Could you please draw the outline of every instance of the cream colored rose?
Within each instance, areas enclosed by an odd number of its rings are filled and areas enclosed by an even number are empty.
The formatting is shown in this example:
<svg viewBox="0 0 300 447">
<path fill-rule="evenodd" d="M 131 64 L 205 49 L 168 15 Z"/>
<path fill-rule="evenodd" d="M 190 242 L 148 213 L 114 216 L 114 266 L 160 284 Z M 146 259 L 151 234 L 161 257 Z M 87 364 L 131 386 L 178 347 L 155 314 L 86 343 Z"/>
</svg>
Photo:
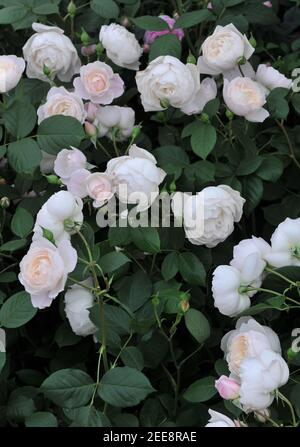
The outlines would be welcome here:
<svg viewBox="0 0 300 447">
<path fill-rule="evenodd" d="M 108 25 L 102 25 L 100 30 L 99 39 L 106 51 L 107 57 L 113 61 L 117 65 L 132 70 L 137 70 L 140 64 L 139 59 L 143 52 L 142 48 L 139 44 L 134 34 L 130 32 L 124 27 L 115 23 Z"/>
<path fill-rule="evenodd" d="M 247 61 L 253 53 L 254 49 L 251 45 L 246 36 L 241 34 L 233 24 L 229 24 L 223 27 L 218 25 L 215 29 L 213 34 L 205 39 L 201 48 L 202 54 L 199 58 L 197 63 L 200 73 L 207 74 L 216 75 L 233 68 L 237 63 L 240 58 L 245 58 Z"/>
<path fill-rule="evenodd" d="M 124 83 L 120 76 L 114 73 L 110 66 L 100 61 L 97 61 L 81 67 L 80 70 L 80 77 L 75 78 L 73 82 L 75 89 L 75 93 L 82 98 L 91 101 L 96 104 L 108 104 L 112 103 L 114 99 L 122 95 L 124 91 Z"/>
<path fill-rule="evenodd" d="M 224 78 L 223 97 L 228 108 L 234 113 L 239 116 L 243 116 L 247 120 L 253 122 L 262 122 L 269 116 L 269 112 L 262 107 L 266 102 L 267 90 L 260 84 L 247 77 L 237 77 L 230 81 Z"/>
<path fill-rule="evenodd" d="M 260 325 L 254 318 L 248 317 L 241 317 L 237 322 L 236 329 L 229 332 L 222 339 L 221 344 L 221 348 L 224 352 L 230 372 L 234 375 L 239 376 L 242 361 L 247 358 L 256 358 L 265 350 L 271 350 L 281 355 L 281 348 L 278 336 L 276 334 L 273 330 L 266 326 Z"/>
<path fill-rule="evenodd" d="M 52 26 L 48 26 L 38 23 L 32 23 L 32 29 L 37 32 L 29 38 L 23 48 L 23 52 L 24 58 L 27 63 L 26 75 L 30 78 L 34 78 L 46 81 L 50 81 L 43 71 L 45 66 L 51 71 L 52 78 L 57 76 L 60 81 L 69 82 L 75 73 L 78 73 L 81 65 L 76 49 L 70 39 L 64 35 L 64 31 L 58 27 Z"/>
<path fill-rule="evenodd" d="M 32 306 L 42 309 L 50 306 L 54 298 L 64 289 L 68 274 L 74 270 L 77 262 L 77 255 L 76 251 L 71 245 L 69 241 L 65 240 L 58 243 L 57 247 L 46 239 L 41 238 L 31 244 L 29 251 L 23 258 L 20 264 L 20 269 L 19 280 L 26 290 L 31 296 Z"/>
<path fill-rule="evenodd" d="M 214 247 L 225 240 L 234 230 L 234 223 L 241 219 L 245 199 L 242 198 L 239 192 L 234 190 L 227 185 L 220 185 L 207 187 L 195 195 L 184 194 L 179 192 L 174 195 L 172 199 L 172 208 L 173 212 L 177 218 L 183 218 L 185 234 L 191 243 L 197 245 L 204 245 L 208 247 Z"/>
<path fill-rule="evenodd" d="M 141 95 L 141 100 L 145 111 L 158 111 L 163 110 L 169 105 L 180 109 L 186 114 L 199 113 L 202 109 L 207 101 L 214 98 L 217 94 L 215 83 L 211 79 L 211 85 L 207 86 L 207 80 L 203 81 L 201 89 L 199 69 L 193 64 L 184 64 L 178 59 L 172 56 L 161 56 L 150 62 L 146 69 L 137 73 L 136 78 L 137 87 Z"/>
<path fill-rule="evenodd" d="M 93 205 L 96 208 L 100 207 L 106 202 L 114 195 L 115 191 L 115 187 L 113 182 L 113 178 L 108 174 L 96 172 L 89 175 L 86 180 L 86 187 L 88 195 L 94 200 Z"/>
<path fill-rule="evenodd" d="M 79 96 L 72 92 L 67 91 L 64 87 L 52 87 L 49 91 L 47 95 L 46 103 L 40 106 L 37 111 L 38 119 L 38 125 L 47 118 L 56 115 L 61 115 L 68 116 L 72 117 L 76 119 L 82 124 L 85 120 L 87 114 L 85 110 L 83 102 Z"/>
<path fill-rule="evenodd" d="M 5 93 L 13 89 L 18 84 L 25 69 L 25 62 L 23 58 L 18 57 L 14 55 L 2 55 L 0 58 L 0 93 Z"/>
</svg>

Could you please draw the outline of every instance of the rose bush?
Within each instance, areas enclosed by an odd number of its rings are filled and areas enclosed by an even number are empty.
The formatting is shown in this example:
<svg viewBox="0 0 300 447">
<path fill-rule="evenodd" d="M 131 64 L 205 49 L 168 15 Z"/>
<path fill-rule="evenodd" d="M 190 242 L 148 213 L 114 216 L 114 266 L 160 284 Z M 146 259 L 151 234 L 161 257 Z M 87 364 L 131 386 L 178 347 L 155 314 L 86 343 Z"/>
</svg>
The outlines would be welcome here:
<svg viewBox="0 0 300 447">
<path fill-rule="evenodd" d="M 0 70 L 0 426 L 97 427 L 257 427 L 298 426 L 300 420 L 299 355 L 300 261 L 300 125 L 300 66 L 299 1 L 194 1 L 85 0 L 13 0 L 0 2 L 0 34 L 2 41 Z"/>
</svg>

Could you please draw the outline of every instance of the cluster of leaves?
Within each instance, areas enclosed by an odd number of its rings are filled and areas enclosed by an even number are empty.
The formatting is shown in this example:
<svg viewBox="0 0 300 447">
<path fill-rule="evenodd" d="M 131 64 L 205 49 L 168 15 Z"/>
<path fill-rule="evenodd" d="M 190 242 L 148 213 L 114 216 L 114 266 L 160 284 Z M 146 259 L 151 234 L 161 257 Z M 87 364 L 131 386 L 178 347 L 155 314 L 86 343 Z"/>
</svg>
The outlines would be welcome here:
<svg viewBox="0 0 300 447">
<path fill-rule="evenodd" d="M 106 342 L 108 361 L 105 370 L 100 361 L 103 353 L 92 337 L 80 338 L 73 333 L 64 314 L 62 295 L 47 309 L 37 313 L 17 279 L 19 261 L 29 248 L 35 217 L 41 206 L 59 187 L 48 183 L 40 171 L 41 150 L 56 155 L 62 148 L 73 146 L 82 148 L 91 164 L 105 167 L 107 156 L 94 148 L 86 136 L 81 125 L 73 118 L 57 116 L 46 119 L 39 127 L 36 123 L 36 109 L 46 95 L 49 85 L 33 79 L 22 79 L 18 87 L 1 101 L 0 194 L 2 207 L 0 211 L 0 324 L 7 332 L 7 353 L 0 356 L 0 425 L 53 426 L 203 426 L 208 420 L 207 408 L 212 407 L 237 419 L 241 410 L 217 397 L 214 381 L 219 375 L 228 373 L 219 345 L 222 336 L 234 326 L 234 321 L 219 314 L 213 305 L 211 294 L 211 274 L 215 266 L 230 261 L 234 244 L 254 234 L 268 239 L 277 225 L 286 217 L 300 217 L 299 184 L 300 152 L 300 94 L 277 88 L 269 95 L 267 106 L 272 118 L 259 126 L 239 118 L 227 119 L 224 106 L 217 98 L 205 106 L 205 119 L 185 116 L 172 108 L 163 113 L 147 114 L 142 109 L 132 73 L 125 70 L 122 74 L 128 91 L 115 103 L 134 107 L 138 122 L 144 123 L 137 144 L 154 153 L 160 167 L 167 172 L 166 189 L 196 192 L 209 185 L 227 184 L 239 191 L 246 200 L 244 216 L 229 239 L 213 249 L 191 245 L 185 238 L 183 228 L 121 228 L 99 229 L 95 223 L 95 215 L 87 210 L 83 233 L 89 245 L 95 263 L 99 264 L 106 280 L 99 278 L 102 288 L 110 288 L 104 304 Z M 83 26 L 96 44 L 101 24 L 127 19 L 138 38 L 142 39 L 144 30 L 163 30 L 167 26 L 157 16 L 163 11 L 171 15 L 176 10 L 180 16 L 176 24 L 186 32 L 182 43 L 173 35 L 162 36 L 153 43 L 148 54 L 143 55 L 142 65 L 162 54 L 170 54 L 185 61 L 190 53 L 196 56 L 205 37 L 218 25 L 233 23 L 242 33 L 253 34 L 257 42 L 254 65 L 269 60 L 287 76 L 300 65 L 300 37 L 297 29 L 300 19 L 300 9 L 290 0 L 275 0 L 271 9 L 256 0 L 212 0 L 212 11 L 206 8 L 206 2 L 197 0 L 177 1 L 104 0 L 76 1 L 77 11 L 73 24 L 68 15 L 68 2 L 56 0 L 0 0 L 0 35 L 3 53 L 21 55 L 21 48 L 32 32 L 30 26 L 36 20 L 59 25 L 70 35 L 75 28 L 74 42 L 80 50 L 80 31 Z M 291 343 L 291 328 L 300 327 L 300 319 L 295 312 L 285 312 L 282 301 L 262 295 L 247 314 L 254 314 L 261 323 L 269 325 L 280 335 L 285 358 Z M 286 387 L 285 394 L 290 396 L 300 418 L 299 354 L 287 358 L 294 378 Z M 91 319 L 100 330 L 95 337 L 102 341 L 103 323 L 99 317 L 98 304 L 90 311 Z M 72 277 L 80 282 L 89 275 L 85 263 L 79 263 Z M 83 260 L 90 261 L 79 237 L 75 236 L 72 242 Z M 282 293 L 287 287 L 269 274 L 272 289 Z M 281 421 L 289 421 L 288 409 L 279 406 L 274 410 Z M 284 274 L 296 281 L 300 280 L 299 268 L 288 269 Z M 113 146 L 106 140 L 102 142 L 113 157 Z"/>
</svg>

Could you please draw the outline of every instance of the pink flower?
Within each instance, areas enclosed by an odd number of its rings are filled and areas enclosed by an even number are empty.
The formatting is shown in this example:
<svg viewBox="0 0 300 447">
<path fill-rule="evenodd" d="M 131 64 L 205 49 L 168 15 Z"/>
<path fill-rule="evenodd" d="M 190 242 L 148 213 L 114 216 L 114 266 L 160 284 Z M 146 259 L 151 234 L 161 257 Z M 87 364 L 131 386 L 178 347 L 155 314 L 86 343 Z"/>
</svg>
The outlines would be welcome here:
<svg viewBox="0 0 300 447">
<path fill-rule="evenodd" d="M 176 20 L 166 15 L 162 15 L 158 17 L 160 18 L 168 24 L 169 27 L 170 28 L 162 31 L 146 31 L 144 35 L 144 43 L 149 45 L 153 43 L 158 37 L 168 34 L 173 34 L 177 36 L 180 41 L 184 38 L 184 33 L 183 29 L 179 28 L 174 29 L 174 25 L 176 21 Z"/>
<path fill-rule="evenodd" d="M 124 82 L 118 74 L 115 74 L 110 66 L 100 61 L 97 61 L 81 67 L 80 70 L 80 77 L 75 78 L 73 82 L 76 94 L 82 98 L 93 102 L 97 104 L 110 104 L 116 98 L 122 95 L 124 91 Z"/>
<path fill-rule="evenodd" d="M 267 1 L 263 2 L 263 5 L 267 7 L 268 8 L 272 8 L 272 2 L 270 1 Z"/>
<path fill-rule="evenodd" d="M 62 149 L 57 155 L 56 159 L 54 163 L 54 171 L 61 179 L 64 184 L 66 184 L 66 181 L 70 178 L 74 171 L 81 169 L 86 167 L 87 160 L 84 154 L 78 149 L 72 146 L 71 149 Z"/>
<path fill-rule="evenodd" d="M 57 247 L 45 238 L 40 238 L 32 243 L 27 254 L 23 258 L 20 264 L 20 269 L 19 280 L 26 290 L 31 296 L 32 306 L 42 309 L 50 306 L 54 298 L 64 289 L 68 274 L 75 269 L 77 261 L 77 252 L 71 245 L 70 240 L 64 240 L 58 243 Z"/>
<path fill-rule="evenodd" d="M 87 114 L 87 120 L 91 122 L 92 122 L 96 119 L 96 115 L 99 109 L 99 106 L 95 104 L 91 103 L 93 102 L 89 102 L 85 104 L 85 110 Z"/>
<path fill-rule="evenodd" d="M 101 206 L 113 196 L 115 192 L 115 188 L 112 181 L 112 177 L 110 175 L 103 173 L 93 173 L 88 176 L 86 184 L 88 195 L 94 200 L 93 205 L 96 209 Z"/>
<path fill-rule="evenodd" d="M 238 382 L 235 380 L 224 375 L 222 375 L 219 379 L 215 381 L 215 386 L 218 392 L 223 399 L 228 400 L 233 400 L 239 397 L 240 386 Z"/>
<path fill-rule="evenodd" d="M 69 192 L 75 196 L 82 198 L 86 197 L 88 194 L 87 192 L 86 181 L 90 173 L 88 170 L 83 168 L 84 169 L 79 169 L 73 172 L 71 176 L 65 183 Z"/>
</svg>

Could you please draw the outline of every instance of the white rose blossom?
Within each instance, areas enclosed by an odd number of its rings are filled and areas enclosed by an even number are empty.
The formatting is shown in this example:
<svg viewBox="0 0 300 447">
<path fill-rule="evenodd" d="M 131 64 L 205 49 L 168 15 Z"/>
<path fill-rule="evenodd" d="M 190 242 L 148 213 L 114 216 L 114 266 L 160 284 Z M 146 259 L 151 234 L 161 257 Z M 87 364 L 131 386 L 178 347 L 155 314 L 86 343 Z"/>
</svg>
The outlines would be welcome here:
<svg viewBox="0 0 300 447">
<path fill-rule="evenodd" d="M 139 44 L 134 34 L 130 32 L 124 27 L 116 23 L 112 23 L 109 25 L 102 25 L 99 35 L 99 39 L 106 51 L 107 57 L 113 61 L 116 65 L 132 70 L 138 70 L 140 64 L 139 59 L 143 53 L 143 49 Z"/>
<path fill-rule="evenodd" d="M 262 85 L 248 77 L 239 76 L 230 81 L 224 77 L 223 98 L 228 108 L 235 114 L 239 116 L 245 117 L 245 119 L 251 122 L 262 122 L 269 116 L 269 112 L 262 107 L 266 102 L 266 98 L 268 91 Z"/>
<path fill-rule="evenodd" d="M 240 378 L 241 382 L 240 393 L 240 402 L 243 406 L 243 410 L 247 412 L 258 410 L 264 410 L 272 404 L 275 396 L 275 391 L 286 383 L 289 378 L 289 370 L 288 366 L 281 355 L 269 349 L 262 351 L 257 357 L 244 359 L 241 363 L 240 370 Z"/>
<path fill-rule="evenodd" d="M 256 289 L 260 287 L 262 283 L 262 273 L 265 267 L 265 262 L 261 260 L 259 254 L 255 253 L 251 253 L 243 260 L 243 266 L 240 270 L 232 266 L 225 265 L 221 265 L 216 268 L 213 274 L 212 287 L 212 292 L 214 300 L 214 304 L 223 315 L 231 316 L 235 316 L 249 308 L 251 304 L 250 298 L 252 297 L 257 293 Z"/>
<path fill-rule="evenodd" d="M 50 306 L 54 298 L 64 289 L 68 274 L 75 269 L 77 261 L 77 253 L 68 240 L 62 240 L 56 246 L 43 237 L 31 243 L 29 250 L 20 262 L 20 273 L 18 277 L 20 282 L 31 296 L 32 305 L 40 309 Z"/>
<path fill-rule="evenodd" d="M 151 62 L 146 69 L 137 73 L 136 78 L 137 87 L 141 95 L 141 100 L 145 111 L 157 111 L 164 110 L 169 104 L 173 107 L 181 109 L 186 114 L 200 113 L 208 101 L 215 98 L 217 93 L 217 88 L 214 80 L 208 78 L 200 83 L 200 73 L 195 64 L 184 64 L 178 59 L 172 56 L 160 56 Z"/>
<path fill-rule="evenodd" d="M 86 157 L 83 152 L 78 149 L 72 146 L 71 149 L 62 149 L 57 155 L 54 164 L 54 171 L 60 178 L 63 183 L 65 183 L 69 180 L 72 175 L 76 170 L 85 168 L 87 165 L 87 161 Z"/>
<path fill-rule="evenodd" d="M 186 236 L 192 244 L 199 245 L 204 245 L 208 247 L 214 247 L 225 240 L 234 230 L 234 222 L 238 222 L 242 216 L 243 205 L 245 201 L 238 192 L 226 185 L 221 185 L 207 187 L 195 195 L 189 195 L 180 193 L 176 193 L 172 200 L 172 209 L 176 217 L 182 216 Z"/>
<path fill-rule="evenodd" d="M 271 66 L 264 64 L 260 64 L 257 69 L 255 78 L 257 82 L 265 86 L 268 90 L 272 90 L 279 87 L 289 89 L 291 88 L 293 83 L 292 79 L 289 79 L 282 74 L 276 69 Z"/>
<path fill-rule="evenodd" d="M 287 266 L 300 266 L 300 218 L 292 219 L 287 217 L 283 222 L 278 225 L 271 238 L 271 251 L 265 257 L 267 262 L 272 266 L 277 268 Z"/>
<path fill-rule="evenodd" d="M 116 187 L 116 192 L 120 201 L 124 203 L 137 204 L 140 211 L 147 209 L 155 199 L 159 193 L 159 187 L 166 175 L 165 171 L 157 167 L 157 162 L 154 156 L 147 151 L 135 145 L 131 145 L 128 155 L 115 158 L 108 162 L 106 172 L 112 179 Z"/>
<path fill-rule="evenodd" d="M 211 427 L 209 428 L 218 427 L 240 427 L 240 425 L 238 421 L 234 421 L 232 420 L 228 417 L 223 414 L 213 410 L 209 409 L 208 411 L 210 416 L 211 416 L 208 422 L 205 426 L 206 427 Z"/>
<path fill-rule="evenodd" d="M 70 39 L 64 35 L 64 31 L 58 27 L 45 25 L 38 23 L 33 23 L 32 27 L 35 32 L 24 45 L 23 50 L 24 59 L 27 63 L 26 75 L 30 78 L 34 78 L 49 82 L 48 78 L 44 73 L 45 66 L 51 71 L 51 77 L 57 76 L 60 81 L 64 82 L 68 82 L 72 79 L 73 75 L 79 72 L 81 63 L 75 47 Z"/>
<path fill-rule="evenodd" d="M 47 118 L 56 115 L 61 115 L 73 117 L 83 124 L 87 116 L 82 99 L 75 93 L 67 91 L 64 87 L 52 87 L 49 91 L 47 95 L 46 101 L 44 104 L 40 105 L 37 111 L 38 119 L 38 125 Z"/>
<path fill-rule="evenodd" d="M 89 100 L 96 104 L 108 104 L 112 103 L 114 99 L 122 95 L 124 91 L 124 83 L 120 76 L 114 73 L 111 67 L 103 62 L 97 61 L 96 62 L 90 63 L 80 68 L 80 77 L 76 77 L 73 82 L 76 94 L 80 97 L 86 100 Z"/>
<path fill-rule="evenodd" d="M 200 73 L 213 75 L 217 75 L 225 71 L 232 69 L 237 64 L 239 59 L 243 58 L 247 60 L 250 58 L 254 51 L 254 49 L 245 35 L 242 35 L 232 23 L 225 26 L 217 26 L 212 35 L 206 38 L 201 47 L 202 54 L 198 59 L 197 63 Z"/>
<path fill-rule="evenodd" d="M 257 358 L 264 350 L 271 350 L 281 355 L 281 348 L 279 339 L 276 333 L 269 327 L 260 325 L 253 317 L 240 317 L 236 324 L 236 329 L 231 331 L 224 336 L 221 341 L 221 348 L 223 351 L 230 371 L 235 377 L 239 377 L 241 364 L 245 358 Z"/>
<path fill-rule="evenodd" d="M 17 86 L 20 80 L 25 69 L 25 62 L 23 58 L 12 55 L 0 55 L 0 93 L 4 93 L 8 92 Z"/>
<path fill-rule="evenodd" d="M 243 240 L 233 248 L 233 258 L 230 263 L 230 265 L 238 269 L 242 269 L 245 261 L 248 256 L 252 254 L 258 254 L 259 263 L 263 262 L 265 268 L 266 262 L 265 258 L 267 254 L 271 252 L 271 247 L 263 238 L 259 237 L 252 236 L 252 238 Z"/>
<path fill-rule="evenodd" d="M 130 137 L 134 128 L 135 122 L 135 113 L 133 109 L 129 107 L 111 106 L 106 106 L 98 108 L 95 114 L 95 119 L 94 123 L 98 130 L 98 135 L 101 137 L 105 136 L 113 140 L 113 131 L 117 141 L 121 141 L 125 140 Z"/>
<path fill-rule="evenodd" d="M 85 288 L 81 286 L 76 284 L 68 289 L 65 295 L 64 302 L 65 300 L 65 312 L 68 320 L 73 331 L 77 335 L 82 336 L 86 336 L 94 334 L 97 330 L 96 326 L 91 322 L 89 315 L 89 309 L 93 307 L 94 303 L 94 299 L 93 295 L 90 291 Z M 85 284 L 89 284 L 89 282 L 85 282 Z"/>
<path fill-rule="evenodd" d="M 33 240 L 37 240 L 43 236 L 43 229 L 45 229 L 52 232 L 55 241 L 58 242 L 65 239 L 70 239 L 70 236 L 80 229 L 83 221 L 83 214 L 82 212 L 83 204 L 81 199 L 72 195 L 69 191 L 59 191 L 51 196 L 45 203 L 37 214 L 36 221 L 33 231 Z"/>
</svg>

